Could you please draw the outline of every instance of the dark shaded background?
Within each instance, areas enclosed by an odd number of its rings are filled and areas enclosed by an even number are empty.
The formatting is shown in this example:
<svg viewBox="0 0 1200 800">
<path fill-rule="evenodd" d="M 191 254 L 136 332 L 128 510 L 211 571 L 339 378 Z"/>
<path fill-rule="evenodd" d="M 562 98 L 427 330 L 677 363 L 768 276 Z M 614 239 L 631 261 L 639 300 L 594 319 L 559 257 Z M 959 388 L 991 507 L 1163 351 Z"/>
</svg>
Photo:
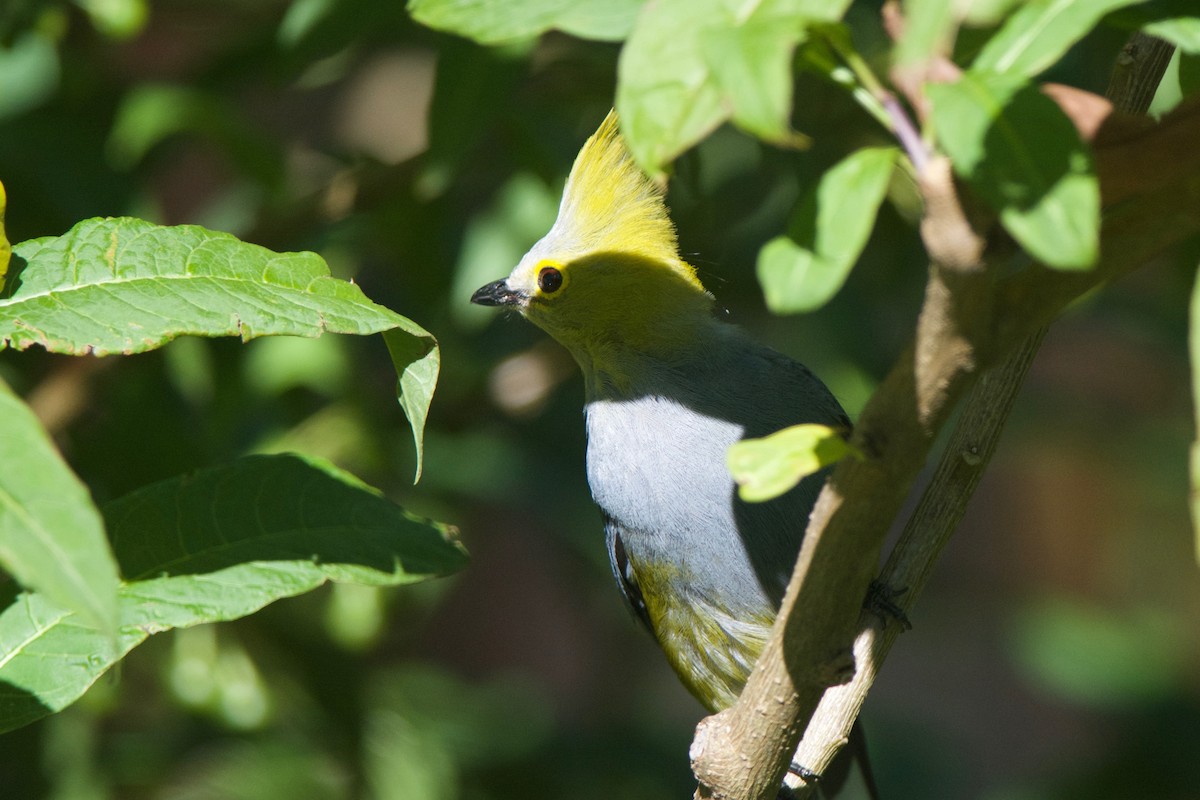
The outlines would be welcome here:
<svg viewBox="0 0 1200 800">
<path fill-rule="evenodd" d="M 299 450 L 332 458 L 416 512 L 458 524 L 474 562 L 456 578 L 395 591 L 338 586 L 277 604 L 244 621 L 154 636 L 69 711 L 0 738 L 0 793 L 6 798 L 276 798 L 487 799 L 688 797 L 692 787 L 685 753 L 700 711 L 622 607 L 605 559 L 599 516 L 588 500 L 583 470 L 582 387 L 568 356 L 528 324 L 467 305 L 472 288 L 503 275 L 552 221 L 562 181 L 579 146 L 612 104 L 617 47 L 550 35 L 538 43 L 492 51 L 415 26 L 397 3 L 371 0 L 174 0 L 66 5 L 20 0 L 0 15 L 0 178 L 8 189 L 10 239 L 60 234 L 82 217 L 131 214 L 166 223 L 201 223 L 280 250 L 314 249 L 376 300 L 409 316 L 440 338 L 445 366 L 430 418 L 424 480 L 413 488 L 411 440 L 393 395 L 394 376 L 380 339 L 181 340 L 149 355 L 98 360 L 0 352 L 0 374 L 32 403 L 100 503 L 150 481 L 254 451 Z M 1196 563 L 1187 516 L 1186 453 L 1193 434 L 1188 389 L 1186 302 L 1197 251 L 1151 267 L 1071 308 L 1048 336 L 989 473 L 866 707 L 866 725 L 886 798 L 1200 798 L 1200 659 Z M 678 162 L 669 197 L 684 251 L 733 320 L 810 365 L 855 414 L 910 333 L 924 276 L 910 193 L 898 186 L 850 283 L 825 310 L 786 320 L 765 315 L 753 270 L 756 248 L 783 228 L 800 189 L 841 156 L 884 135 L 838 91 L 803 77 L 797 88 L 796 125 L 817 140 L 807 153 L 776 151 L 725 128 Z M 1053 78 L 1101 92 L 1123 33 L 1100 30 L 1072 52 Z M 851 14 L 858 46 L 878 59 L 884 50 L 871 4 Z"/>
</svg>

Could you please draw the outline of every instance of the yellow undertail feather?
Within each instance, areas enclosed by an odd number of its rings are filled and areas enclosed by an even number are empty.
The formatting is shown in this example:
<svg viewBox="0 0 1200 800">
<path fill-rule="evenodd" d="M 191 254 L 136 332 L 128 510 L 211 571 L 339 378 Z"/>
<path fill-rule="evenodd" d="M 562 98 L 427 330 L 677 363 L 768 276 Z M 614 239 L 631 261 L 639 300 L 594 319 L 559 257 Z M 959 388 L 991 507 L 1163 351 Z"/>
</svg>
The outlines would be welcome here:
<svg viewBox="0 0 1200 800">
<path fill-rule="evenodd" d="M 635 571 L 652 629 L 669 662 L 685 686 L 705 707 L 714 712 L 729 707 L 735 702 L 769 637 L 774 620 L 773 614 L 767 613 L 739 617 L 731 614 L 726 608 L 694 593 L 679 594 L 680 584 L 689 582 L 676 566 L 659 562 L 639 564 Z"/>
<path fill-rule="evenodd" d="M 624 252 L 659 262 L 702 290 L 702 286 L 693 267 L 679 259 L 675 228 L 668 215 L 661 189 L 645 175 L 633 159 L 619 131 L 616 111 L 611 111 L 599 128 L 587 141 L 576 158 L 566 185 L 554 231 L 558 242 L 569 242 L 577 254 L 611 252 Z"/>
</svg>

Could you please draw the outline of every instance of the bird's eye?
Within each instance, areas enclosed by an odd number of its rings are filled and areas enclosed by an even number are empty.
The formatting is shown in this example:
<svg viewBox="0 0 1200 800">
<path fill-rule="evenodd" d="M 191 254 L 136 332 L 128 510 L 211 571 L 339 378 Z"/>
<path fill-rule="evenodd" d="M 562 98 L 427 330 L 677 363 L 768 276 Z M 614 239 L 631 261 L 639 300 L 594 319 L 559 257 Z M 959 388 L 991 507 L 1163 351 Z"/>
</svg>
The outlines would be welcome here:
<svg viewBox="0 0 1200 800">
<path fill-rule="evenodd" d="M 538 271 L 538 285 L 542 292 L 549 294 L 557 291 L 563 285 L 563 276 L 561 271 L 554 267 L 544 267 Z"/>
</svg>

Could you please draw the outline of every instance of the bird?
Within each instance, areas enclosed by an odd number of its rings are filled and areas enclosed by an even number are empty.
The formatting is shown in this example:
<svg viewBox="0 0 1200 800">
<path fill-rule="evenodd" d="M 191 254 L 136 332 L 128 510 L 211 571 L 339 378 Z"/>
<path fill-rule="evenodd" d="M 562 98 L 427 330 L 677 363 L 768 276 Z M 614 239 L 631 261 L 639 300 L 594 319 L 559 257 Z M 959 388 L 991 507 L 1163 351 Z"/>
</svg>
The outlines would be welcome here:
<svg viewBox="0 0 1200 800">
<path fill-rule="evenodd" d="M 611 571 L 626 605 L 653 636 L 684 686 L 712 713 L 734 704 L 767 640 L 791 574 L 811 511 L 826 473 L 808 476 L 781 497 L 762 503 L 743 502 L 727 467 L 727 452 L 732 444 L 802 423 L 817 423 L 848 431 L 851 421 L 828 387 L 804 365 L 760 343 L 721 316 L 694 268 L 681 257 L 663 186 L 647 177 L 632 157 L 612 110 L 580 150 L 567 179 L 555 223 L 505 277 L 481 287 L 470 297 L 473 304 L 511 308 L 563 345 L 578 364 L 584 377 L 587 484 L 601 513 Z"/>
</svg>

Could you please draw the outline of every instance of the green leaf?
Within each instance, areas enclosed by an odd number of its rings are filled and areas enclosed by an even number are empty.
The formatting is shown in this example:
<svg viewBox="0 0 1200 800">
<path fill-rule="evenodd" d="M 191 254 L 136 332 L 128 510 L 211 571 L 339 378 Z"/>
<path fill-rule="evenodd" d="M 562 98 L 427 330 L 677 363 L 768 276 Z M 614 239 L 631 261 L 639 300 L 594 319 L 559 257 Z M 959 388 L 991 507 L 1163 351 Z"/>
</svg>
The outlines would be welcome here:
<svg viewBox="0 0 1200 800">
<path fill-rule="evenodd" d="M 39 593 L 18 594 L 0 613 L 0 732 L 24 725 L 70 704 L 121 657 L 152 634 L 176 628 L 243 617 L 276 600 L 312 590 L 329 580 L 380 586 L 402 585 L 450 573 L 464 566 L 467 556 L 448 527 L 412 516 L 348 474 L 328 465 L 291 456 L 256 456 L 148 486 L 105 506 L 104 513 L 115 552 L 128 581 L 119 591 L 117 651 L 106 656 L 101 633 L 78 616 L 50 604 Z"/>
<path fill-rule="evenodd" d="M 768 307 L 776 313 L 794 313 L 815 310 L 831 299 L 842 286 L 868 239 L 891 177 L 899 150 L 890 148 L 865 148 L 850 155 L 825 173 L 816 188 L 802 203 L 790 236 L 773 238 L 759 253 L 757 271 Z"/>
<path fill-rule="evenodd" d="M 1182 52 L 1194 55 L 1200 53 L 1200 17 L 1193 16 L 1160 20 L 1146 25 L 1143 29 L 1145 33 L 1161 38 L 1178 48 Z"/>
<path fill-rule="evenodd" d="M 739 497 L 746 502 L 761 502 L 780 496 L 795 486 L 801 479 L 818 471 L 857 451 L 844 440 L 840 432 L 828 426 L 817 424 L 799 424 L 759 439 L 748 439 L 735 443 L 728 452 L 727 466 L 738 486 Z"/>
<path fill-rule="evenodd" d="M 0 345 L 22 349 L 37 344 L 52 352 L 76 355 L 132 354 L 153 349 L 181 335 L 222 336 L 236 335 L 245 340 L 264 335 L 320 336 L 323 332 L 365 334 L 396 328 L 425 339 L 429 334 L 405 318 L 368 300 L 356 284 L 332 278 L 323 260 L 314 253 L 278 253 L 196 226 L 163 227 L 132 218 L 106 218 L 81 221 L 63 236 L 24 241 L 14 249 L 15 265 L 10 291 L 0 301 Z"/>
<path fill-rule="evenodd" d="M 413 425 L 416 442 L 420 443 L 425 413 L 437 374 L 437 345 L 432 336 L 410 320 L 370 301 L 355 284 L 331 277 L 324 261 L 314 253 L 277 253 L 198 226 L 163 227 L 129 217 L 81 221 L 65 235 L 22 242 L 14 250 L 14 266 L 4 295 L 0 295 L 0 345 L 23 349 L 36 344 L 52 352 L 72 354 L 136 353 L 154 349 L 181 335 L 239 336 L 244 340 L 266 335 L 319 336 L 326 332 L 359 335 L 389 331 L 389 349 L 408 354 L 408 360 L 397 361 L 403 407 Z"/>
<path fill-rule="evenodd" d="M 954 6 L 956 12 L 962 15 L 962 23 L 967 26 L 981 28 L 994 27 L 1000 24 L 1009 13 L 1013 7 L 1028 2 L 1028 0 L 973 0 L 967 4 L 958 4 Z"/>
<path fill-rule="evenodd" d="M 1040 73 L 1057 62 L 1068 49 L 1092 30 L 1104 14 L 1146 0 L 1031 0 L 1014 13 L 997 33 L 988 41 L 971 66 L 975 72 L 988 71 L 1029 78 Z"/>
<path fill-rule="evenodd" d="M 4 283 L 11 257 L 12 248 L 6 232 L 5 225 L 6 206 L 7 202 L 6 191 L 2 182 L 0 182 L 0 296 L 3 296 Z"/>
<path fill-rule="evenodd" d="M 140 33 L 144 28 L 149 16 L 148 0 L 76 0 L 76 4 L 86 12 L 97 30 L 112 39 L 129 39 Z"/>
<path fill-rule="evenodd" d="M 732 121 L 749 132 L 767 141 L 783 146 L 804 146 L 809 139 L 792 131 L 790 124 L 792 105 L 792 56 L 796 46 L 806 36 L 802 19 L 794 16 L 774 17 L 757 12 L 741 25 L 708 29 L 701 31 L 702 51 L 716 83 L 732 110 Z"/>
<path fill-rule="evenodd" d="M 908 0 L 903 4 L 904 16 L 904 35 L 896 42 L 894 60 L 897 66 L 902 67 L 924 62 L 936 54 L 944 54 L 949 51 L 958 23 L 958 15 L 952 7 L 952 0 Z"/>
<path fill-rule="evenodd" d="M 1075 270 L 1091 268 L 1098 257 L 1100 193 L 1089 152 L 1070 121 L 1053 101 L 1022 79 L 998 74 L 968 72 L 956 83 L 931 85 L 926 88 L 932 103 L 932 116 L 940 143 L 953 162 L 955 171 L 997 212 L 1005 229 L 1035 258 L 1054 268 Z"/>
<path fill-rule="evenodd" d="M 39 591 L 62 608 L 77 612 L 108 637 L 116 630 L 118 571 L 98 512 L 87 489 L 65 463 L 31 409 L 0 380 L 0 463 L 5 467 L 0 473 L 0 566 L 15 577 L 22 586 Z"/>
<path fill-rule="evenodd" d="M 397 385 L 397 399 L 413 431 L 416 459 L 414 482 L 420 480 L 423 463 L 423 434 L 428 413 L 440 368 L 440 352 L 435 339 L 414 337 L 395 329 L 384 332 L 383 336 L 398 376 Z"/>
<path fill-rule="evenodd" d="M 645 6 L 621 54 L 618 66 L 617 108 L 622 120 L 622 128 L 635 159 L 651 173 L 661 172 L 661 167 L 732 116 L 748 129 L 767 132 L 769 139 L 786 138 L 792 88 L 790 56 L 809 23 L 837 21 L 849 3 L 845 0 L 768 0 L 748 5 L 738 0 L 658 0 Z"/>
<path fill-rule="evenodd" d="M 616 41 L 626 38 L 644 0 L 529 0 L 519 3 L 502 0 L 408 0 L 407 9 L 414 19 L 428 27 L 466 37 L 484 44 L 493 45 L 533 38 L 553 28 L 585 39 Z"/>
</svg>

